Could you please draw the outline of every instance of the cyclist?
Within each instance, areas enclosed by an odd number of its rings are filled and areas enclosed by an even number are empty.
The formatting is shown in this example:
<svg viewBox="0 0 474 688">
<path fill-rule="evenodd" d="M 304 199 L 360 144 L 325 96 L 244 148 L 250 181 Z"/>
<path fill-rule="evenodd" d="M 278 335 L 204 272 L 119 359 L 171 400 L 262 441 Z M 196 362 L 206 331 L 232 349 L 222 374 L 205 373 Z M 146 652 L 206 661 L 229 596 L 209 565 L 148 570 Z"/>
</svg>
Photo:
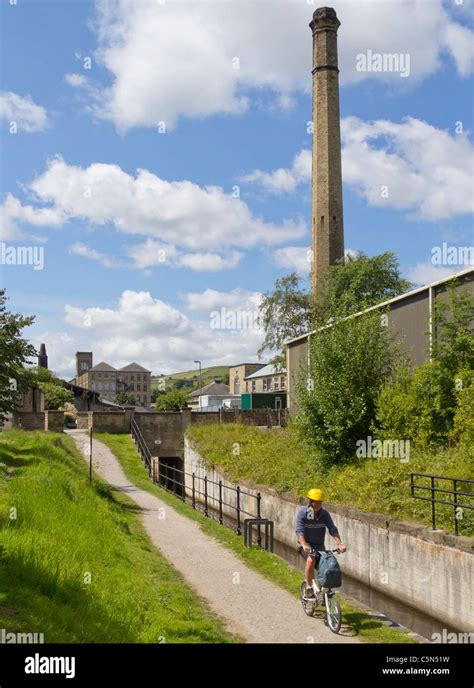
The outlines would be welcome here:
<svg viewBox="0 0 474 688">
<path fill-rule="evenodd" d="M 325 539 L 326 527 L 334 538 L 341 553 L 346 551 L 346 547 L 342 542 L 337 529 L 328 511 L 322 508 L 324 497 L 322 490 L 318 488 L 308 490 L 307 497 L 310 503 L 298 511 L 296 522 L 296 534 L 299 542 L 298 551 L 306 561 L 305 574 L 306 585 L 305 598 L 314 598 L 314 593 L 312 587 L 312 581 L 315 576 L 315 569 L 319 560 L 321 550 L 325 550 Z"/>
</svg>

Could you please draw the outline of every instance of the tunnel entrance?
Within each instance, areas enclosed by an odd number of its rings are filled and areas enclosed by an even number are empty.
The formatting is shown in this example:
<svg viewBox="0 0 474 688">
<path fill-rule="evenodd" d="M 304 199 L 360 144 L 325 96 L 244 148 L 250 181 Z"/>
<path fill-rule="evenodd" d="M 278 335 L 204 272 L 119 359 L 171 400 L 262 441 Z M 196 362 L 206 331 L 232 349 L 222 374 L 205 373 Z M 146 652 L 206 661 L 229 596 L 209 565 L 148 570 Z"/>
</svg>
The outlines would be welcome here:
<svg viewBox="0 0 474 688">
<path fill-rule="evenodd" d="M 165 489 L 174 493 L 178 496 L 182 498 L 184 497 L 184 460 L 178 457 L 159 457 L 159 484 Z"/>
</svg>

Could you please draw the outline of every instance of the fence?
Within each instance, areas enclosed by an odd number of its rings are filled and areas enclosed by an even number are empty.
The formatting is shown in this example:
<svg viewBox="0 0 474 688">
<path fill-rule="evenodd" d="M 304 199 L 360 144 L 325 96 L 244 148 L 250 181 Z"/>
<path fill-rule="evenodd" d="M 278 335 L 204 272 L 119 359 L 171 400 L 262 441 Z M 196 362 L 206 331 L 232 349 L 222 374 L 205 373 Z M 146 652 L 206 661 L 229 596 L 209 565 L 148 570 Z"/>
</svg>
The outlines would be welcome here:
<svg viewBox="0 0 474 688">
<path fill-rule="evenodd" d="M 458 483 L 474 484 L 474 480 L 470 479 L 450 478 L 450 477 L 419 473 L 411 473 L 411 479 L 410 483 L 411 495 L 416 499 L 431 502 L 432 529 L 436 530 L 436 504 L 451 506 L 454 510 L 454 534 L 458 536 L 458 523 L 461 517 L 463 509 L 474 510 L 474 506 L 467 504 L 458 502 L 458 496 L 474 498 L 474 492 L 466 492 L 458 489 Z M 435 480 L 439 480 L 450 481 L 453 485 L 454 489 L 448 489 L 435 486 Z M 422 478 L 430 478 L 430 486 L 415 484 L 414 479 L 415 476 Z M 437 492 L 448 495 L 454 495 L 454 499 L 450 501 L 435 498 Z M 415 490 L 423 490 L 432 492 L 430 497 L 425 497 L 415 494 Z"/>
<path fill-rule="evenodd" d="M 130 431 L 137 447 L 137 449 L 147 469 L 150 476 L 152 472 L 152 458 L 151 453 L 135 420 L 132 418 L 131 420 Z"/>
<path fill-rule="evenodd" d="M 235 513 L 234 520 L 236 524 L 235 529 L 238 535 L 242 535 L 242 517 L 248 517 L 243 519 L 244 531 L 246 533 L 250 522 L 256 521 L 258 547 L 262 547 L 261 526 L 265 527 L 264 549 L 273 552 L 273 522 L 263 518 L 261 514 L 261 496 L 259 492 L 254 494 L 233 486 L 226 485 L 222 480 L 212 481 L 207 476 L 201 477 L 170 465 L 160 464 L 155 460 L 153 464 L 152 479 L 162 487 L 184 501 L 189 498 L 193 508 L 202 510 L 205 516 L 215 518 L 220 524 L 224 526 L 224 516 L 229 517 L 229 510 Z M 241 505 L 241 498 L 242 494 L 255 499 L 256 507 L 256 513 L 252 513 L 243 509 Z M 214 497 L 209 491 L 210 484 L 218 487 L 218 497 Z M 235 494 L 235 503 L 226 501 L 226 491 Z M 251 537 L 246 537 L 245 544 L 251 545 Z M 187 495 L 186 488 L 188 488 L 191 496 Z M 185 480 L 189 478 L 187 486 Z M 224 507 L 228 508 L 224 514 Z"/>
</svg>

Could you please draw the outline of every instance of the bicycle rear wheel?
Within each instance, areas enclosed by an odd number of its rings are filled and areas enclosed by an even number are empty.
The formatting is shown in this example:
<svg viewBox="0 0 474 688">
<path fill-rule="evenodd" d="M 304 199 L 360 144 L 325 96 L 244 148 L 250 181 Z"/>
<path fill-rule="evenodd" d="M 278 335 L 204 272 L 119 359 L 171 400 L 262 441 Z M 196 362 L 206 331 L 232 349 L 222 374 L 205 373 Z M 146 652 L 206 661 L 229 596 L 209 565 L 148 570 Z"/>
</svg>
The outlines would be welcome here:
<svg viewBox="0 0 474 688">
<path fill-rule="evenodd" d="M 300 596 L 303 608 L 303 609 L 308 616 L 313 616 L 317 605 L 316 599 L 312 600 L 308 600 L 304 599 L 304 596 L 306 588 L 306 581 L 302 581 L 300 588 Z"/>
<path fill-rule="evenodd" d="M 331 591 L 329 592 L 325 592 L 324 597 L 328 625 L 332 632 L 337 633 L 339 632 L 341 625 L 341 612 L 339 602 L 335 593 Z"/>
</svg>

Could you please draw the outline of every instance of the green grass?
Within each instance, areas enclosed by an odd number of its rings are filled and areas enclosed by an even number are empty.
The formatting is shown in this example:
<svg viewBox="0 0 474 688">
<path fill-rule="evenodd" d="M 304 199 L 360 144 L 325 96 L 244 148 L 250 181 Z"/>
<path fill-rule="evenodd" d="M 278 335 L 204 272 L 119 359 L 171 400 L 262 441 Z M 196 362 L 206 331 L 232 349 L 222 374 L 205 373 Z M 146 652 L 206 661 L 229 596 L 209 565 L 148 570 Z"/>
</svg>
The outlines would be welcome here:
<svg viewBox="0 0 474 688">
<path fill-rule="evenodd" d="M 56 434 L 14 430 L 0 433 L 0 626 L 11 632 L 43 632 L 45 642 L 92 643 L 213 643 L 232 642 L 237 639 L 227 633 L 222 623 L 185 583 L 181 576 L 152 545 L 141 524 L 137 508 L 129 498 L 95 478 L 89 486 L 86 464 L 79 454 L 71 438 Z M 17 519 L 11 519 L 12 508 L 16 509 Z"/>
<path fill-rule="evenodd" d="M 139 487 L 153 494 L 180 513 L 196 521 L 204 532 L 218 542 L 233 551 L 244 563 L 292 594 L 295 598 L 299 598 L 299 588 L 302 578 L 302 572 L 298 572 L 278 556 L 256 548 L 248 548 L 244 546 L 242 537 L 231 530 L 220 525 L 158 486 L 152 483 L 145 468 L 136 452 L 132 438 L 129 435 L 98 433 L 94 436 L 108 446 L 118 459 L 128 479 Z M 343 622 L 353 634 L 358 636 L 361 640 L 373 643 L 412 643 L 416 642 L 411 636 L 399 629 L 389 627 L 366 612 L 340 598 L 343 615 Z"/>
<path fill-rule="evenodd" d="M 204 386 L 209 383 L 214 381 L 214 379 L 223 379 L 229 374 L 229 366 L 214 366 L 212 367 L 202 368 L 202 385 Z M 171 390 L 175 381 L 179 379 L 187 379 L 185 380 L 196 378 L 195 388 L 199 387 L 199 369 L 187 370 L 189 371 L 179 372 L 164 377 L 166 388 Z M 159 383 L 159 380 L 153 380 L 151 385 L 152 389 L 157 387 Z"/>
<path fill-rule="evenodd" d="M 246 480 L 258 485 L 267 485 L 281 492 L 288 491 L 299 497 L 304 496 L 310 486 L 318 486 L 324 490 L 327 501 L 372 512 L 385 514 L 401 520 L 408 520 L 431 526 L 431 503 L 414 499 L 410 493 L 410 472 L 416 472 L 470 479 L 474 478 L 474 461 L 467 448 L 446 449 L 435 454 L 412 452 L 409 463 L 401 463 L 398 458 L 366 459 L 350 464 L 325 468 L 311 449 L 291 427 L 263 432 L 254 427 L 235 424 L 193 425 L 187 431 L 207 465 L 221 467 L 233 481 Z M 452 532 L 453 524 L 453 508 L 437 506 L 437 526 Z M 459 521 L 460 534 L 474 537 L 474 525 L 471 511 L 465 510 L 463 519 Z M 447 483 L 437 483 L 442 487 L 447 487 Z M 235 454 L 236 445 L 241 453 Z M 424 485 L 430 484 L 425 480 Z"/>
</svg>

